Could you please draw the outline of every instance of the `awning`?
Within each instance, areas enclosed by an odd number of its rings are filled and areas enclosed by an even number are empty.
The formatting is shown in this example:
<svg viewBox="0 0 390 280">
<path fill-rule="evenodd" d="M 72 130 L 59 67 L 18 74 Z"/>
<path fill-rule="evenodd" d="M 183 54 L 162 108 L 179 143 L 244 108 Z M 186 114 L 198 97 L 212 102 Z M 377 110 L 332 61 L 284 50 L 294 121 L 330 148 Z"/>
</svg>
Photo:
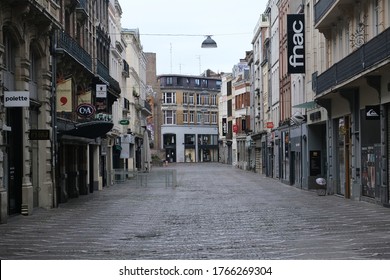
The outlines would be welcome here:
<svg viewBox="0 0 390 280">
<path fill-rule="evenodd" d="M 294 108 L 312 109 L 318 107 L 316 106 L 320 106 L 314 101 L 311 101 L 303 103 L 297 105 L 291 106 Z"/>
<path fill-rule="evenodd" d="M 69 124 L 65 125 L 61 130 L 61 126 L 59 124 L 59 133 L 63 135 L 67 135 L 86 138 L 93 139 L 104 136 L 107 133 L 112 129 L 114 125 L 113 122 L 105 121 L 89 121 L 91 122 L 77 123 L 71 126 Z"/>
</svg>

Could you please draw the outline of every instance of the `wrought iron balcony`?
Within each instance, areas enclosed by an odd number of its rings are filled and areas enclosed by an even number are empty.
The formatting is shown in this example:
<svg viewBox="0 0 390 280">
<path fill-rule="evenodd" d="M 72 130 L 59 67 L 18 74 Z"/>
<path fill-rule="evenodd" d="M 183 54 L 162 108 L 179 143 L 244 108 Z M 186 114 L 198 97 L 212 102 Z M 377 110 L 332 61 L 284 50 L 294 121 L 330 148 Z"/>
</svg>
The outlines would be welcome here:
<svg viewBox="0 0 390 280">
<path fill-rule="evenodd" d="M 129 65 L 126 60 L 123 60 L 123 68 L 122 73 L 125 77 L 129 77 L 130 75 L 129 76 L 130 69 Z"/>
<path fill-rule="evenodd" d="M 96 71 L 97 75 L 98 75 L 107 82 L 109 82 L 109 76 L 110 78 L 109 71 L 109 70 L 107 66 L 103 64 L 100 60 L 97 59 L 97 62 L 96 67 L 97 65 Z"/>
<path fill-rule="evenodd" d="M 87 0 L 79 0 L 79 2 L 80 2 L 76 8 L 77 17 L 78 21 L 83 22 L 88 18 L 88 11 Z"/>
<path fill-rule="evenodd" d="M 319 22 L 330 9 L 337 0 L 319 0 L 314 6 L 315 24 L 316 26 Z"/>
<path fill-rule="evenodd" d="M 66 52 L 85 67 L 87 69 L 92 72 L 92 59 L 88 52 L 78 44 L 76 40 L 75 40 L 68 34 L 62 31 L 57 31 L 57 46 L 58 48 L 63 50 Z"/>
<path fill-rule="evenodd" d="M 390 27 L 383 32 L 340 61 L 318 76 L 313 75 L 314 79 L 313 82 L 316 95 L 321 94 L 331 89 L 365 71 L 370 69 L 374 70 L 376 65 L 385 60 L 390 58 Z"/>
<path fill-rule="evenodd" d="M 114 95 L 118 98 L 121 92 L 121 89 L 118 81 L 117 81 L 113 78 L 110 76 L 108 67 L 103 64 L 100 60 L 97 60 L 97 75 L 98 75 L 109 84 L 110 88 L 116 93 Z"/>
<path fill-rule="evenodd" d="M 144 100 L 143 103 L 144 101 L 144 107 L 148 112 L 149 113 L 151 114 L 152 110 L 151 105 L 147 102 L 149 101 Z"/>
</svg>

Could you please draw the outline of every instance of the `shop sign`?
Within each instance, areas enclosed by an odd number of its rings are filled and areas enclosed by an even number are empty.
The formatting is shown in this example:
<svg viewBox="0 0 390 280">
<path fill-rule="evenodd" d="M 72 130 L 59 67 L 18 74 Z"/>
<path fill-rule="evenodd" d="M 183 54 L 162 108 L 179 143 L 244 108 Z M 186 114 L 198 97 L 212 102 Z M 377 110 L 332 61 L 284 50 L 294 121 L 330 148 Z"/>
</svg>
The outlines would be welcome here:
<svg viewBox="0 0 390 280">
<path fill-rule="evenodd" d="M 374 106 L 366 106 L 365 109 L 366 116 L 366 120 L 379 120 L 380 118 L 380 106 L 378 105 Z"/>
<path fill-rule="evenodd" d="M 305 40 L 304 35 L 305 31 L 304 20 L 304 14 L 287 14 L 287 33 L 288 65 L 288 74 L 299 73 L 305 73 L 305 45 L 304 47 Z"/>
<path fill-rule="evenodd" d="M 272 128 L 270 129 L 274 128 L 274 126 L 273 122 L 267 122 L 266 124 L 266 128 Z"/>
<path fill-rule="evenodd" d="M 222 136 L 226 136 L 227 134 L 227 120 L 226 118 L 222 118 Z"/>
<path fill-rule="evenodd" d="M 119 124 L 124 125 L 129 125 L 129 120 L 123 119 L 125 120 L 121 120 L 120 119 Z"/>
<path fill-rule="evenodd" d="M 7 107 L 29 107 L 30 104 L 29 93 L 28 91 L 4 91 L 4 106 Z"/>
<path fill-rule="evenodd" d="M 90 104 L 84 103 L 82 104 L 81 104 L 76 108 L 76 112 L 78 116 L 83 117 L 88 117 L 92 116 L 95 112 L 96 111 L 94 106 Z"/>
<path fill-rule="evenodd" d="M 106 98 L 107 96 L 107 85 L 105 84 L 96 84 L 96 98 Z"/>
<path fill-rule="evenodd" d="M 73 87 L 71 78 L 69 78 L 69 79 L 57 82 L 56 95 L 56 108 L 57 112 L 71 112 L 73 111 L 72 102 L 72 87 Z"/>
<path fill-rule="evenodd" d="M 29 130 L 29 140 L 50 140 L 50 130 L 46 129 L 33 129 Z"/>
</svg>

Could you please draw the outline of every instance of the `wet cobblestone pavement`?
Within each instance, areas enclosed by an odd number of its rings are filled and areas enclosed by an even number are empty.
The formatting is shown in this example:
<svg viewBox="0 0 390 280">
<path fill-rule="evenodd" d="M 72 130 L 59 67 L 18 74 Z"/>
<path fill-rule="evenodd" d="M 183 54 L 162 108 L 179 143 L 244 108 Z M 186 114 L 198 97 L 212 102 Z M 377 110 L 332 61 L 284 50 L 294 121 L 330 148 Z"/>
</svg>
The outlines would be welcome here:
<svg viewBox="0 0 390 280">
<path fill-rule="evenodd" d="M 177 186 L 173 187 L 151 180 L 143 186 L 133 180 L 111 186 L 99 192 L 73 199 L 55 209 L 35 209 L 33 215 L 9 217 L 7 224 L 0 225 L 0 259 L 113 259 L 168 259 L 272 259 L 276 260 L 291 259 L 303 260 L 310 259 L 390 259 L 390 209 L 370 203 L 347 200 L 336 196 L 319 196 L 314 192 L 302 190 L 283 184 L 276 180 L 221 164 L 213 163 L 198 164 L 177 164 L 166 167 L 177 171 Z"/>
</svg>

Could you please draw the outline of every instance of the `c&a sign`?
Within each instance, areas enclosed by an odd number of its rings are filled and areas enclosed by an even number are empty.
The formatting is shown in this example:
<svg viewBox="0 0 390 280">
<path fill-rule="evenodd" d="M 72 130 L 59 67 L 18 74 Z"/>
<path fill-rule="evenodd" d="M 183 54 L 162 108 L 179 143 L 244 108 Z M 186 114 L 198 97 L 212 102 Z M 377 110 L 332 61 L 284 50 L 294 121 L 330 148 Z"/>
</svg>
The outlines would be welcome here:
<svg viewBox="0 0 390 280">
<path fill-rule="evenodd" d="M 304 35 L 305 31 L 304 18 L 304 14 L 287 14 L 287 44 L 288 52 L 287 50 L 288 72 L 289 74 L 300 73 L 305 73 L 305 37 Z"/>
<path fill-rule="evenodd" d="M 76 112 L 79 117 L 91 117 L 95 112 L 96 111 L 94 106 L 90 104 L 85 103 L 81 103 L 76 109 Z"/>
</svg>

